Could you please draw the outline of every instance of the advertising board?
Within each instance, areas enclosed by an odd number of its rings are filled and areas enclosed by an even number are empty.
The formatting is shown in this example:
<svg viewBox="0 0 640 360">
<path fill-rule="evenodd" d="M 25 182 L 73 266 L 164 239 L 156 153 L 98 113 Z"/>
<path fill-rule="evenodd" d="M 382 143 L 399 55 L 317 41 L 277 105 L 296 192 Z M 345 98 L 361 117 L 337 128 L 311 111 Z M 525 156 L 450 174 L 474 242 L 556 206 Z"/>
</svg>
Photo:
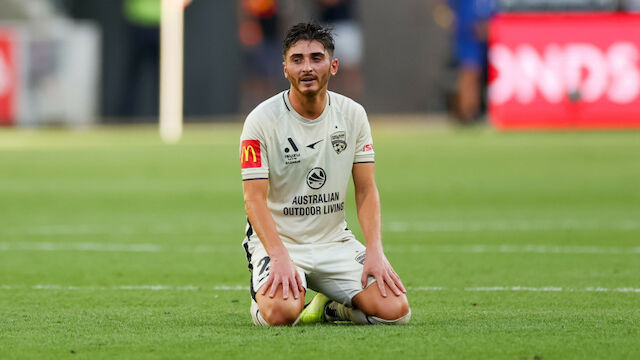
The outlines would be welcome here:
<svg viewBox="0 0 640 360">
<path fill-rule="evenodd" d="M 15 120 L 15 104 L 17 71 L 15 61 L 15 40 L 14 35 L 10 30 L 4 29 L 0 29 L 0 125 L 12 125 Z"/>
<path fill-rule="evenodd" d="M 490 117 L 493 125 L 500 129 L 589 128 L 640 128 L 640 15 L 616 13 L 586 13 L 548 14 L 502 14 L 491 20 L 489 27 L 489 73 L 488 96 Z"/>
</svg>

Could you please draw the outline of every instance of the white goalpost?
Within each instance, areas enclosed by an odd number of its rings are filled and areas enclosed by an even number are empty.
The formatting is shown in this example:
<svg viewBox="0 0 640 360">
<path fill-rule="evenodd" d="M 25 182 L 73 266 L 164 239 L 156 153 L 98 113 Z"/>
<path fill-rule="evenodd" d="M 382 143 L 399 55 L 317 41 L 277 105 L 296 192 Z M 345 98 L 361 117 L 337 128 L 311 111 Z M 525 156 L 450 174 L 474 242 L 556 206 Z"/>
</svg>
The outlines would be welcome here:
<svg viewBox="0 0 640 360">
<path fill-rule="evenodd" d="M 159 129 L 162 140 L 166 143 L 175 143 L 179 141 L 182 135 L 183 125 L 183 87 L 184 21 L 184 8 L 191 0 L 162 0 L 162 11 L 160 31 L 160 64 Z"/>
</svg>

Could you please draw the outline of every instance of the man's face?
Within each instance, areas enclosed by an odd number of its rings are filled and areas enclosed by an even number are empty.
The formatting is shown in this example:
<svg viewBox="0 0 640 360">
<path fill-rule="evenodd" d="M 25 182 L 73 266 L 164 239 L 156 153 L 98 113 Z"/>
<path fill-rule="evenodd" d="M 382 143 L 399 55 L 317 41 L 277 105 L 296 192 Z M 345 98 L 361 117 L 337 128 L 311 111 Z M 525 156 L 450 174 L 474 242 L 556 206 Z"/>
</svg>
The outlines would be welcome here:
<svg viewBox="0 0 640 360">
<path fill-rule="evenodd" d="M 289 80 L 293 88 L 305 96 L 314 96 L 322 90 L 326 90 L 328 84 L 329 78 L 337 73 L 338 65 L 338 60 L 333 58 L 320 42 L 316 41 L 301 40 L 297 42 L 292 46 L 286 52 L 283 64 L 285 77 Z"/>
</svg>

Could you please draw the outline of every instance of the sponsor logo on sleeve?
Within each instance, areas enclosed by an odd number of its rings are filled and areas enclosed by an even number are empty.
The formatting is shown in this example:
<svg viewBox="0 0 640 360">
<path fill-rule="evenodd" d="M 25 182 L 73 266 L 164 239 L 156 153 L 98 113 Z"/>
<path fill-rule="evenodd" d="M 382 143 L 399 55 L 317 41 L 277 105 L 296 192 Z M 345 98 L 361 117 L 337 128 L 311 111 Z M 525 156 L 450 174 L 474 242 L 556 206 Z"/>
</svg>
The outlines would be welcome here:
<svg viewBox="0 0 640 360">
<path fill-rule="evenodd" d="M 369 152 L 373 151 L 373 145 L 371 144 L 367 144 L 363 147 L 362 151 L 365 152 Z"/>
<path fill-rule="evenodd" d="M 261 163 L 260 142 L 257 140 L 243 140 L 241 144 L 241 150 L 240 154 L 241 166 L 242 169 L 249 168 L 257 168 L 261 167 Z"/>
</svg>

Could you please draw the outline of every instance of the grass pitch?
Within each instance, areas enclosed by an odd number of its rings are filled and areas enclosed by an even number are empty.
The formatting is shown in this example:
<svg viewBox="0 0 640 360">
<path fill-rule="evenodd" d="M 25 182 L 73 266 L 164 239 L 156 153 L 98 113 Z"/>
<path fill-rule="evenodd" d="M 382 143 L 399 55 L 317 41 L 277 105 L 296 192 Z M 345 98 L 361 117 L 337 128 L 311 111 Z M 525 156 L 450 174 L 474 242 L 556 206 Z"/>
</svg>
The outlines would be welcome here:
<svg viewBox="0 0 640 360">
<path fill-rule="evenodd" d="M 250 324 L 247 263 L 241 246 L 245 224 L 238 159 L 239 125 L 189 126 L 180 145 L 162 146 L 153 127 L 107 128 L 82 131 L 0 129 L 0 359 L 49 358 L 293 358 L 304 359 L 359 358 L 475 359 L 640 359 L 640 132 L 497 133 L 486 129 L 459 130 L 373 123 L 377 176 L 383 207 L 384 244 L 388 256 L 407 287 L 414 317 L 407 327 L 368 327 L 348 325 L 302 326 L 290 328 L 256 328 Z M 360 236 L 351 195 L 347 204 L 350 227 Z"/>
</svg>

